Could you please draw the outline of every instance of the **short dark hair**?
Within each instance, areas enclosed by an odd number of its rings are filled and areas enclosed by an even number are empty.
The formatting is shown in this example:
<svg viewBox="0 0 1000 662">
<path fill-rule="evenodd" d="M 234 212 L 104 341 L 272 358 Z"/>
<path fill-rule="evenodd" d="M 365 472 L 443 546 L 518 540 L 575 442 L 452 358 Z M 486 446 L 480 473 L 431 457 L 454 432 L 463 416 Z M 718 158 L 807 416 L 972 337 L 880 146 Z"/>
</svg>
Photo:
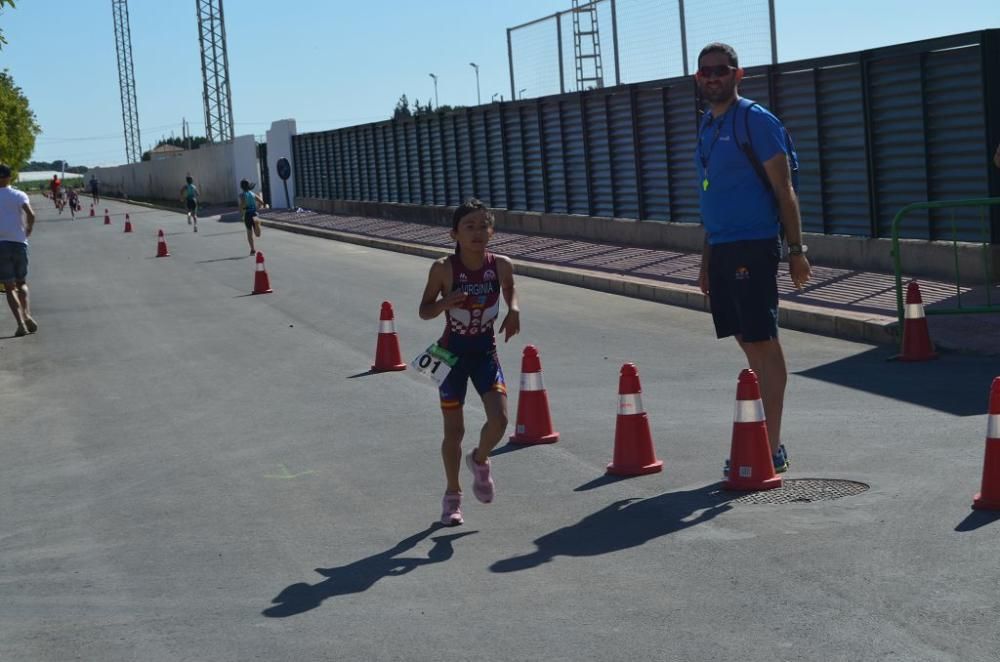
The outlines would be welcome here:
<svg viewBox="0 0 1000 662">
<path fill-rule="evenodd" d="M 6 178 L 12 176 L 12 169 L 6 164 L 0 162 L 0 178 Z"/>
<path fill-rule="evenodd" d="M 727 56 L 729 60 L 729 64 L 734 67 L 739 67 L 739 61 L 738 56 L 734 48 L 727 44 L 720 42 L 714 42 L 707 45 L 700 51 L 697 62 L 699 67 L 702 57 L 710 53 L 721 53 Z"/>
<path fill-rule="evenodd" d="M 186 182 L 189 184 L 193 183 L 193 179 L 191 176 L 187 176 L 186 178 Z"/>
<path fill-rule="evenodd" d="M 243 179 L 240 183 L 241 189 L 245 191 L 249 191 L 253 189 L 256 184 L 247 180 L 248 179 Z"/>
</svg>

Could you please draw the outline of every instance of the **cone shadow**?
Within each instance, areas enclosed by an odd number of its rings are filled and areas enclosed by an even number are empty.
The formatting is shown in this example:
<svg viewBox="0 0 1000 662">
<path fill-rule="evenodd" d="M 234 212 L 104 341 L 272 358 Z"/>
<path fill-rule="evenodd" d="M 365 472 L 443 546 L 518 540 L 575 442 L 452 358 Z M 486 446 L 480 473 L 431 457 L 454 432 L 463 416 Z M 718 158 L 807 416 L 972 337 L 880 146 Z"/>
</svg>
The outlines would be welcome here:
<svg viewBox="0 0 1000 662">
<path fill-rule="evenodd" d="M 1000 511 L 973 510 L 964 520 L 955 527 L 955 532 L 969 532 L 988 525 L 1000 520 Z"/>
<path fill-rule="evenodd" d="M 960 416 L 985 415 L 992 378 L 1000 373 L 1000 358 L 953 354 L 947 354 L 935 361 L 916 363 L 886 363 L 885 359 L 897 352 L 890 348 L 876 348 L 839 360 L 794 374 Z"/>
<path fill-rule="evenodd" d="M 490 457 L 492 457 L 509 453 L 524 449 L 529 447 L 532 445 L 519 444 L 515 444 L 508 441 L 505 445 L 494 449 L 490 454 Z"/>
<path fill-rule="evenodd" d="M 428 528 L 401 541 L 390 549 L 345 565 L 328 568 L 317 568 L 316 572 L 324 576 L 326 580 L 312 585 L 302 582 L 285 587 L 271 602 L 275 605 L 262 611 L 263 616 L 274 618 L 283 618 L 307 612 L 319 606 L 328 598 L 365 592 L 383 578 L 404 575 L 422 566 L 448 561 L 454 554 L 453 542 L 463 537 L 477 533 L 477 531 L 465 531 L 431 538 L 434 544 L 425 557 L 397 557 L 397 555 L 412 549 L 424 539 L 440 529 L 447 528 L 435 522 Z"/>
<path fill-rule="evenodd" d="M 626 480 L 632 477 L 628 476 L 613 475 L 611 474 L 605 474 L 586 483 L 575 488 L 574 491 L 577 492 L 589 491 L 607 485 Z"/>
<path fill-rule="evenodd" d="M 381 374 L 381 372 L 373 369 L 369 369 L 369 370 L 349 376 L 348 379 L 352 379 L 369 376 L 376 374 Z"/>
<path fill-rule="evenodd" d="M 673 492 L 646 499 L 626 499 L 617 501 L 573 524 L 547 534 L 535 540 L 536 550 L 530 553 L 498 561 L 489 567 L 492 572 L 503 573 L 530 569 L 551 561 L 560 556 L 573 557 L 590 557 L 619 551 L 644 544 L 656 538 L 709 521 L 732 508 L 728 502 L 734 497 L 722 491 L 720 482 L 693 490 Z"/>
</svg>

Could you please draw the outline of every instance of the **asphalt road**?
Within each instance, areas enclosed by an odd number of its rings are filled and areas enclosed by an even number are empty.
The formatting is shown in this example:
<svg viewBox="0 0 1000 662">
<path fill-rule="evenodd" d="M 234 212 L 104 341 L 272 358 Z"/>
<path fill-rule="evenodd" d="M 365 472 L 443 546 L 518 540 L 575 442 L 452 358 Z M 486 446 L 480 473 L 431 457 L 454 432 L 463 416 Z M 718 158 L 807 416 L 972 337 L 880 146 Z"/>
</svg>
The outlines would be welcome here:
<svg viewBox="0 0 1000 662">
<path fill-rule="evenodd" d="M 523 334 L 500 348 L 515 417 L 521 351 L 528 342 L 539 347 L 558 444 L 500 450 L 493 460 L 499 496 L 490 506 L 474 502 L 466 472 L 465 527 L 436 528 L 443 482 L 439 453 L 440 419 L 434 386 L 411 371 L 370 375 L 381 301 L 393 301 L 404 357 L 410 359 L 439 335 L 443 321 L 421 322 L 416 312 L 429 260 L 264 229 L 261 241 L 274 294 L 249 297 L 254 276 L 241 225 L 206 219 L 193 235 L 181 214 L 108 204 L 115 215 L 129 209 L 137 232 L 123 235 L 120 214 L 108 228 L 98 218 L 70 221 L 39 200 L 30 278 L 39 333 L 19 340 L 7 311 L 0 316 L 0 660 L 899 660 L 995 661 L 999 644 L 1000 521 L 968 510 L 981 481 L 987 392 L 1000 360 L 960 354 L 916 366 L 885 362 L 890 350 L 792 332 L 782 334 L 791 369 L 784 436 L 793 462 L 788 478 L 852 479 L 872 486 L 861 495 L 811 503 L 748 505 L 719 490 L 721 462 L 728 452 L 740 353 L 732 341 L 716 341 L 706 314 L 520 277 Z M 662 473 L 624 480 L 602 478 L 612 453 L 619 369 L 626 360 L 637 363 Z M 477 402 L 466 407 L 470 440 L 484 419 Z M 173 257 L 154 259 L 158 227 L 164 228 Z"/>
</svg>

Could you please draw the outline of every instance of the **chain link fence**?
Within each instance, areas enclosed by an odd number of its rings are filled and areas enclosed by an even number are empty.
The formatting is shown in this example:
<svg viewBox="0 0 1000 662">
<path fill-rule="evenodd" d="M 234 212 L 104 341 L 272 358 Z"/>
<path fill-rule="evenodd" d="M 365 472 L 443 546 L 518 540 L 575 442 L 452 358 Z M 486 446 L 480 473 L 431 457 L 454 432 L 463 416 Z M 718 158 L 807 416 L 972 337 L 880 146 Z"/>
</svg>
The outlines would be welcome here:
<svg viewBox="0 0 1000 662">
<path fill-rule="evenodd" d="M 741 65 L 746 67 L 776 63 L 774 0 L 711 0 L 706 3 L 686 3 L 682 0 L 595 0 L 507 30 L 511 99 L 543 96 L 630 83 L 689 75 L 696 67 L 695 57 L 705 44 L 718 40 L 732 45 L 739 55 Z"/>
</svg>

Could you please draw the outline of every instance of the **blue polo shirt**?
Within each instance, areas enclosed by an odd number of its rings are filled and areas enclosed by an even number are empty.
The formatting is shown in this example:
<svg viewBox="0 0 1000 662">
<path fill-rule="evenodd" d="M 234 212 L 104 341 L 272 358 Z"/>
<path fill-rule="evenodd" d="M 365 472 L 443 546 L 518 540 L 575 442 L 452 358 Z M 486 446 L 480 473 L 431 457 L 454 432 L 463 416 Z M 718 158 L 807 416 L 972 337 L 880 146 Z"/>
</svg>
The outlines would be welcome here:
<svg viewBox="0 0 1000 662">
<path fill-rule="evenodd" d="M 739 143 L 747 143 L 747 119 L 753 149 L 762 164 L 781 152 L 788 154 L 783 126 L 778 118 L 758 104 L 748 109 L 749 101 L 745 100 L 730 107 L 722 117 L 714 119 L 709 111 L 704 114 L 699 129 L 699 141 L 695 156 L 702 221 L 711 244 L 777 237 L 780 229 L 779 211 L 773 194 L 764 186 L 746 154 L 741 151 Z M 707 179 L 709 184 L 706 190 L 702 183 Z"/>
</svg>

